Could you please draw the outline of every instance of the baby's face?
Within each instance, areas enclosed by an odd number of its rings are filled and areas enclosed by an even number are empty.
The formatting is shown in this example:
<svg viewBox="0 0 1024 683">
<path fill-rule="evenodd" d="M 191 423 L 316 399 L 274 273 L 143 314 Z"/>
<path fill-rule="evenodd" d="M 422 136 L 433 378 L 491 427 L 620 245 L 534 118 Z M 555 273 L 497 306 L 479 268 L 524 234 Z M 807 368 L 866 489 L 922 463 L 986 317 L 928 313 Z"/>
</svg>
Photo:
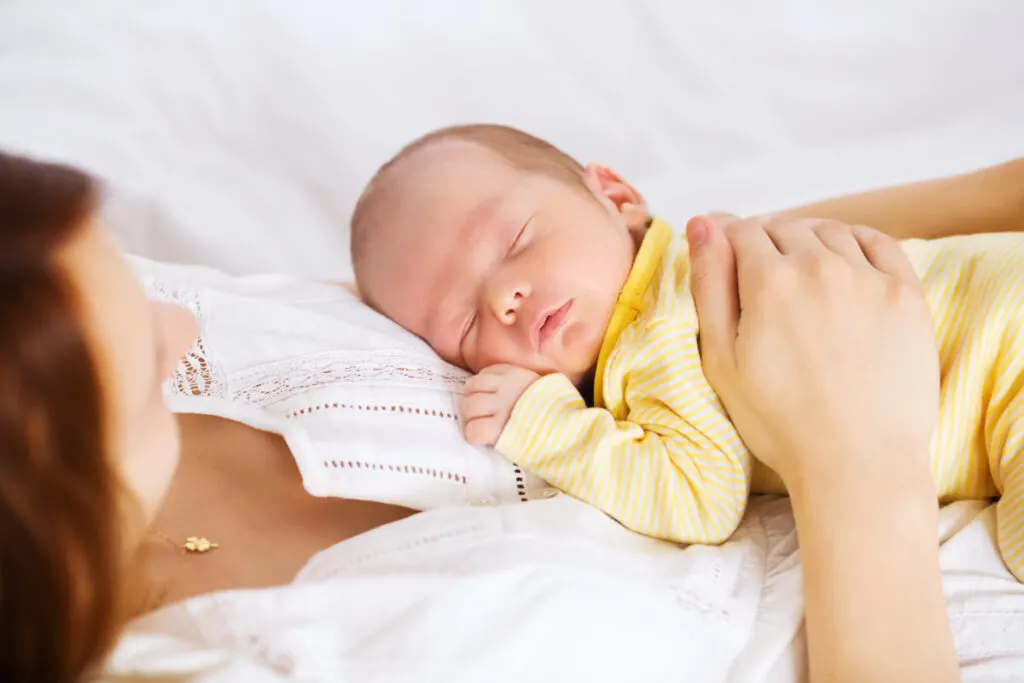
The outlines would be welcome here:
<svg viewBox="0 0 1024 683">
<path fill-rule="evenodd" d="M 593 368 L 616 299 L 629 273 L 636 248 L 621 207 L 623 182 L 605 169 L 589 169 L 586 181 L 591 191 L 546 176 L 526 174 L 511 167 L 487 149 L 454 140 L 424 149 L 398 169 L 398 194 L 385 210 L 385 224 L 362 269 L 361 286 L 372 302 L 387 316 L 427 341 L 445 360 L 474 372 L 498 363 L 518 365 L 543 374 L 561 372 L 577 383 Z"/>
</svg>

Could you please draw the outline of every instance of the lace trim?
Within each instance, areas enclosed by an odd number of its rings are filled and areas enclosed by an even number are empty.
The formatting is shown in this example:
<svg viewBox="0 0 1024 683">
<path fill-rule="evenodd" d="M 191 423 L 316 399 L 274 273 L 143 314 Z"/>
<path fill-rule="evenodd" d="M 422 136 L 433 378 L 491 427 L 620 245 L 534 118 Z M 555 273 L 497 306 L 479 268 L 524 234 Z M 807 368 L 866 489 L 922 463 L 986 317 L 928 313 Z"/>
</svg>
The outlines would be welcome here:
<svg viewBox="0 0 1024 683">
<path fill-rule="evenodd" d="M 313 389 L 337 385 L 405 387 L 459 393 L 468 374 L 433 357 L 403 350 L 373 351 L 331 350 L 270 362 L 244 370 L 232 377 L 231 398 L 245 404 L 264 407 L 287 400 Z M 177 366 L 166 390 L 179 395 L 224 397 L 228 395 L 226 377 L 218 365 L 212 362 L 206 349 L 204 337 L 201 333 L 191 348 Z M 201 323 L 206 319 L 203 301 L 197 289 L 173 286 L 149 277 L 143 283 L 148 297 L 153 300 L 176 304 L 190 310 Z M 331 404 L 331 407 L 364 410 L 393 410 L 456 419 L 453 414 L 401 406 L 387 407 Z M 308 408 L 310 412 L 329 407 L 324 404 Z"/>
<path fill-rule="evenodd" d="M 223 397 L 226 393 L 227 382 L 223 374 L 217 367 L 210 363 L 202 334 L 200 334 L 186 354 L 178 363 L 172 376 L 165 387 L 165 391 L 188 396 L 210 396 Z M 143 282 L 147 297 L 152 300 L 175 304 L 189 310 L 201 324 L 204 319 L 204 308 L 198 292 L 195 288 L 172 287 L 153 279 L 148 279 Z"/>
<path fill-rule="evenodd" d="M 146 296 L 151 300 L 178 305 L 189 310 L 198 317 L 201 313 L 201 305 L 197 290 L 193 288 L 173 287 L 165 283 L 152 278 L 146 278 L 143 283 Z"/>
<path fill-rule="evenodd" d="M 482 528 L 479 523 L 474 522 L 447 531 L 419 537 L 396 546 L 367 551 L 341 561 L 331 558 L 329 554 L 344 547 L 340 544 L 326 550 L 320 556 L 315 556 L 308 567 L 309 573 L 303 571 L 299 580 L 303 582 L 314 577 L 318 580 L 336 578 L 342 575 L 359 569 L 366 564 L 397 556 L 401 557 L 422 547 L 478 533 Z"/>
<path fill-rule="evenodd" d="M 172 380 L 174 389 L 178 394 L 194 396 L 224 396 L 225 383 L 219 379 L 219 374 L 208 361 L 203 337 L 199 336 L 181 361 L 177 364 Z"/>
<path fill-rule="evenodd" d="M 520 502 L 528 502 L 529 498 L 525 482 L 525 475 L 523 470 L 519 466 L 515 465 L 513 466 L 516 489 Z"/>
<path fill-rule="evenodd" d="M 293 410 L 284 416 L 289 419 L 312 414 L 317 412 L 335 409 L 354 410 L 369 412 L 388 412 L 421 415 L 427 417 L 436 417 L 458 422 L 458 416 L 453 413 L 435 409 L 431 409 L 395 404 L 348 404 L 340 402 L 327 402 Z"/>
<path fill-rule="evenodd" d="M 373 471 L 385 471 L 398 474 L 407 474 L 428 476 L 435 479 L 451 481 L 461 484 L 467 484 L 467 475 L 457 472 L 447 471 L 415 465 L 397 465 L 355 460 L 346 460 L 326 459 L 322 461 L 325 469 L 363 469 Z"/>
<path fill-rule="evenodd" d="M 333 350 L 269 363 L 243 371 L 233 378 L 234 396 L 239 400 L 252 405 L 265 406 L 286 400 L 312 389 L 338 385 L 407 387 L 460 393 L 467 374 L 440 361 L 421 355 L 403 351 L 353 351 Z M 332 407 L 343 407 L 333 403 Z"/>
</svg>

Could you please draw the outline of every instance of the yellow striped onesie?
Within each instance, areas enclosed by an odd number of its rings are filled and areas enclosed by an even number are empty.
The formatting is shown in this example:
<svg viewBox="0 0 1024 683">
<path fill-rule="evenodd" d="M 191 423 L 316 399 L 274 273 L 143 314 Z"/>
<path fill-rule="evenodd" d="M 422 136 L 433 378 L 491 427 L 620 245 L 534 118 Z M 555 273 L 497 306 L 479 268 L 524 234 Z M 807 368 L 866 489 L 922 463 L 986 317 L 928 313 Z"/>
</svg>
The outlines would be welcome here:
<svg viewBox="0 0 1024 683">
<path fill-rule="evenodd" d="M 517 403 L 496 447 L 502 454 L 566 492 L 596 506 L 636 532 L 683 543 L 717 543 L 726 540 L 739 525 L 749 493 L 785 493 L 781 480 L 769 469 L 752 459 L 703 374 L 697 345 L 697 318 L 689 286 L 690 267 L 685 240 L 673 235 L 666 224 L 655 219 L 641 246 L 605 336 L 595 372 L 594 408 L 588 408 L 576 387 L 564 375 L 548 375 L 535 382 Z M 1024 234 L 994 234 L 902 243 L 923 282 L 935 320 L 942 373 L 939 425 L 932 447 L 931 466 L 940 502 L 1002 496 L 998 509 L 998 541 L 1004 560 L 1019 579 L 1024 579 L 1024 444 Z"/>
</svg>

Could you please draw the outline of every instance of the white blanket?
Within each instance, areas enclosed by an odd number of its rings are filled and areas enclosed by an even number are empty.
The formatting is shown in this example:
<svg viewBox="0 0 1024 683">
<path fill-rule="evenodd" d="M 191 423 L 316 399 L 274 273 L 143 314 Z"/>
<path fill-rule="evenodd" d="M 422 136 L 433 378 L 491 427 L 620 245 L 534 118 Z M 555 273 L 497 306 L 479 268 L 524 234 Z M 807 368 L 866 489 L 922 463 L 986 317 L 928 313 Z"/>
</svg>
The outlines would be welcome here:
<svg viewBox="0 0 1024 683">
<path fill-rule="evenodd" d="M 192 602 L 188 611 L 172 609 L 149 618 L 123 642 L 110 667 L 120 675 L 179 675 L 182 680 L 223 681 L 466 681 L 670 681 L 768 683 L 805 680 L 799 554 L 786 499 L 756 499 L 738 535 L 721 548 L 692 547 L 685 550 L 632 535 L 592 509 L 565 497 L 555 500 L 497 508 L 434 510 L 341 545 L 288 588 L 221 594 Z M 1024 666 L 1024 588 L 1004 569 L 992 542 L 994 506 L 962 502 L 946 508 L 941 515 L 942 563 L 957 649 L 966 682 L 1020 681 Z"/>
</svg>

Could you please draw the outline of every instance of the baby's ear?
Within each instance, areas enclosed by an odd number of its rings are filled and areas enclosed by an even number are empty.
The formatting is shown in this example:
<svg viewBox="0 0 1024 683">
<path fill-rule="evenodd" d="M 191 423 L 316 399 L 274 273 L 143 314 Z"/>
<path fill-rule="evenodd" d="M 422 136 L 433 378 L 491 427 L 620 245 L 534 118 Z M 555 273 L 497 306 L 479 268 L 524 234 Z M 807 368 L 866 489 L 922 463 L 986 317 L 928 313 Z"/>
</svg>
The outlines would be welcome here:
<svg viewBox="0 0 1024 683">
<path fill-rule="evenodd" d="M 599 199 L 609 203 L 619 213 L 625 218 L 627 224 L 631 229 L 642 227 L 648 219 L 649 211 L 643 196 L 617 173 L 605 165 L 591 163 L 584 168 L 584 181 L 586 185 Z"/>
</svg>

